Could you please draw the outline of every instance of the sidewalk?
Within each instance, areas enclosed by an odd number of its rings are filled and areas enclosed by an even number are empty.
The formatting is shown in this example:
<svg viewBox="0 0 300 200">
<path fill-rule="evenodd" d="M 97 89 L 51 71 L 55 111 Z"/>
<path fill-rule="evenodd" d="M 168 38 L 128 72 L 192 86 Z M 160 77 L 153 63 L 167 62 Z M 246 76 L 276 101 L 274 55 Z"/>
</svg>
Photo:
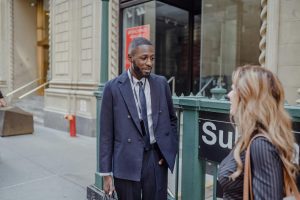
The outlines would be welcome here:
<svg viewBox="0 0 300 200">
<path fill-rule="evenodd" d="M 75 138 L 69 137 L 68 133 L 35 125 L 35 130 L 34 134 L 18 136 L 4 137 L 0 137 L 0 200 L 82 200 L 86 199 L 86 187 L 94 182 L 94 174 L 96 170 L 96 139 L 91 137 L 79 136 Z"/>
</svg>

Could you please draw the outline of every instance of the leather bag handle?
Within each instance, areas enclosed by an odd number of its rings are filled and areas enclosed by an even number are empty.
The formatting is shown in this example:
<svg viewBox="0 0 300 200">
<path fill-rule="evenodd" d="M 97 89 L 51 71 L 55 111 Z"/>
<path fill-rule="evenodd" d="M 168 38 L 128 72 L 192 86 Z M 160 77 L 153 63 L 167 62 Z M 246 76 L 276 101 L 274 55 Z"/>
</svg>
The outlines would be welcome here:
<svg viewBox="0 0 300 200">
<path fill-rule="evenodd" d="M 257 134 L 250 141 L 246 150 L 245 160 L 244 169 L 244 176 L 243 195 L 243 200 L 252 200 L 254 199 L 253 195 L 252 184 L 251 163 L 250 151 L 250 147 L 253 140 L 258 137 L 264 137 L 268 139 L 270 141 L 269 137 L 263 134 Z M 296 184 L 294 179 L 292 175 L 288 173 L 286 166 L 285 166 L 283 162 L 284 178 L 285 193 L 288 197 L 289 196 L 295 195 L 294 196 L 296 200 L 300 200 L 300 195 Z M 288 185 L 288 180 L 290 180 L 292 185 Z"/>
</svg>

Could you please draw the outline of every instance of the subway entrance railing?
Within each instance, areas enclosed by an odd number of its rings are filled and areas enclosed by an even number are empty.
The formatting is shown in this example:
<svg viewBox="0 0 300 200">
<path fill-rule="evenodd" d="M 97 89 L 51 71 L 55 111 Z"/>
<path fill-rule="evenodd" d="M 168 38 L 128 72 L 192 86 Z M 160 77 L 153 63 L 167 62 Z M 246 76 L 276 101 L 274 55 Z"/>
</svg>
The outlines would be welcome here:
<svg viewBox="0 0 300 200">
<path fill-rule="evenodd" d="M 228 101 L 224 100 L 209 99 L 199 96 L 182 96 L 180 97 L 172 97 L 179 121 L 180 144 L 175 173 L 169 176 L 171 180 L 169 186 L 171 195 L 169 199 L 184 200 L 195 200 L 214 199 L 221 198 L 222 192 L 218 186 L 217 181 L 218 164 L 223 160 L 233 147 L 236 140 L 235 128 L 231 123 L 229 119 L 229 111 L 230 105 Z M 300 106 L 294 106 L 286 105 L 285 107 L 293 119 L 293 128 L 297 144 L 295 147 L 299 157 L 300 129 Z M 300 181 L 297 182 L 299 186 Z"/>
</svg>

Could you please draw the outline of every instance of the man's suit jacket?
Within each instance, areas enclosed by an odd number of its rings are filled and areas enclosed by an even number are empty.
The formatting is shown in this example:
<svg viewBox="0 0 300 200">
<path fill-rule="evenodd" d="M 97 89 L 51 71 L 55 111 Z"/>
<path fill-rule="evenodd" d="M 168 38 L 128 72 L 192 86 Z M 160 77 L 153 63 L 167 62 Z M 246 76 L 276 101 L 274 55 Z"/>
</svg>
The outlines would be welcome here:
<svg viewBox="0 0 300 200">
<path fill-rule="evenodd" d="M 142 136 L 142 132 L 130 80 L 126 71 L 106 84 L 103 92 L 100 120 L 100 155 L 100 173 L 104 173 L 113 172 L 113 177 L 135 181 L 140 181 L 144 149 L 144 142 Z M 178 149 L 177 122 L 177 118 L 174 111 L 169 85 L 164 77 L 153 74 L 152 73 L 148 79 L 150 86 L 153 126 L 155 138 L 160 149 L 170 170 L 173 171 L 174 167 L 175 159 Z"/>
</svg>

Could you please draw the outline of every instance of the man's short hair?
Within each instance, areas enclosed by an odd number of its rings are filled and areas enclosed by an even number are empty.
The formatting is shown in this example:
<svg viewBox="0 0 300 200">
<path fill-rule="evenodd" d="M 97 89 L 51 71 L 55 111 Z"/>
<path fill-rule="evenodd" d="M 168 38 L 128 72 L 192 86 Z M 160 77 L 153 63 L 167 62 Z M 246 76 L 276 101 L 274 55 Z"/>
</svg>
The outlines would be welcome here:
<svg viewBox="0 0 300 200">
<path fill-rule="evenodd" d="M 152 43 L 150 42 L 151 41 L 143 37 L 137 37 L 133 39 L 129 46 L 128 52 L 131 56 L 133 52 L 133 50 L 135 50 L 138 46 L 145 45 L 152 45 Z"/>
</svg>

